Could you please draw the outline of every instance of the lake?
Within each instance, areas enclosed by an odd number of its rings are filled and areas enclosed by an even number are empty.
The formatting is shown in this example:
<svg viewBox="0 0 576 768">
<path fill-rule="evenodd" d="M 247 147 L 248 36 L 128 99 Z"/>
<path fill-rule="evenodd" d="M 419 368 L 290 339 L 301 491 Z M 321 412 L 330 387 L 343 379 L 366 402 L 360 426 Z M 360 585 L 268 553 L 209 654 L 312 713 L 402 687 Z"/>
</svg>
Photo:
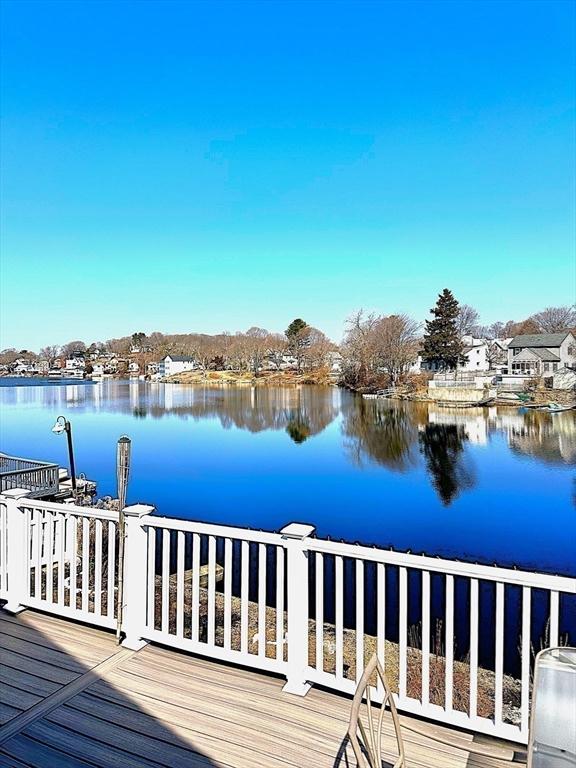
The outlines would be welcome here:
<svg viewBox="0 0 576 768">
<path fill-rule="evenodd" d="M 99 495 L 115 495 L 115 450 L 119 435 L 131 436 L 133 457 L 128 501 L 153 503 L 161 515 L 275 530 L 294 520 L 314 524 L 320 536 L 428 554 L 575 575 L 576 519 L 575 510 L 576 412 L 549 414 L 511 408 L 449 409 L 429 404 L 366 400 L 338 388 L 304 386 L 297 388 L 210 388 L 131 381 L 69 382 L 0 379 L 1 432 L 0 449 L 6 453 L 68 464 L 66 441 L 50 432 L 57 416 L 63 414 L 72 422 L 77 470 L 97 481 Z"/>
</svg>

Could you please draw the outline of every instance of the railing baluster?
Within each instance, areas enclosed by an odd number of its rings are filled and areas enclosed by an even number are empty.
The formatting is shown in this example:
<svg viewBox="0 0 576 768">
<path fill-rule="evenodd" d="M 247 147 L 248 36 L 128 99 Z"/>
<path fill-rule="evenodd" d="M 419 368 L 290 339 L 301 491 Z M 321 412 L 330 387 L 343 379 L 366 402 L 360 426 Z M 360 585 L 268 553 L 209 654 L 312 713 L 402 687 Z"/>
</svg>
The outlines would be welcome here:
<svg viewBox="0 0 576 768">
<path fill-rule="evenodd" d="M 58 551 L 58 605 L 64 608 L 64 592 L 65 570 L 65 533 L 66 519 L 64 515 L 59 515 L 58 518 L 57 524 L 59 528 Z"/>
<path fill-rule="evenodd" d="M 241 548 L 241 634 L 240 648 L 242 653 L 248 653 L 248 623 L 249 579 L 249 543 L 246 541 L 242 541 Z"/>
<path fill-rule="evenodd" d="M 398 673 L 399 685 L 399 696 L 401 699 L 406 697 L 407 678 L 407 569 L 404 567 L 400 567 L 399 572 L 399 669 Z"/>
<path fill-rule="evenodd" d="M 83 612 L 88 612 L 89 602 L 89 520 L 87 517 L 83 517 L 82 522 L 82 585 L 81 604 Z"/>
<path fill-rule="evenodd" d="M 453 708 L 453 673 L 454 651 L 454 578 L 450 573 L 446 577 L 446 599 L 445 616 L 446 620 L 445 635 L 445 709 L 450 712 Z"/>
<path fill-rule="evenodd" d="M 531 591 L 530 587 L 522 587 L 522 609 L 521 664 L 521 730 L 527 738 L 529 723 L 530 670 L 531 624 Z"/>
<path fill-rule="evenodd" d="M 162 598 L 161 623 L 161 631 L 169 633 L 169 605 L 170 583 L 170 530 L 164 529 L 162 533 L 162 586 L 161 590 Z"/>
<path fill-rule="evenodd" d="M 557 647 L 559 644 L 559 593 L 556 591 L 550 591 L 550 613 L 549 622 L 550 626 L 549 633 L 549 647 Z"/>
<path fill-rule="evenodd" d="M 179 638 L 183 636 L 184 600 L 184 565 L 185 543 L 185 533 L 182 531 L 177 531 L 177 563 L 176 567 L 177 579 L 176 602 L 176 634 Z"/>
<path fill-rule="evenodd" d="M 226 538 L 224 546 L 224 639 L 224 647 L 227 651 L 231 649 L 231 628 L 232 610 L 231 606 L 232 602 L 232 576 L 233 546 L 231 538 Z"/>
<path fill-rule="evenodd" d="M 258 547 L 259 552 L 258 555 L 258 655 L 262 657 L 266 656 L 266 582 L 267 560 L 267 552 L 266 545 L 261 543 Z"/>
<path fill-rule="evenodd" d="M 94 611 L 96 616 L 101 616 L 102 587 L 102 574 L 103 560 L 102 537 L 102 521 L 99 519 L 95 519 L 95 545 L 94 568 L 95 573 L 94 584 Z"/>
<path fill-rule="evenodd" d="M 343 664 L 343 614 L 344 600 L 343 577 L 343 558 L 337 555 L 335 558 L 335 674 L 337 678 L 342 679 L 344 675 Z"/>
<path fill-rule="evenodd" d="M 382 563 L 377 563 L 377 642 L 376 640 L 377 653 L 383 667 L 385 668 L 386 655 L 385 642 L 386 618 L 386 578 L 385 565 Z M 383 697 L 383 686 L 378 676 L 377 689 L 377 694 L 380 698 Z"/>
<path fill-rule="evenodd" d="M 356 647 L 356 681 L 359 681 L 364 669 L 364 562 L 360 559 L 356 559 L 356 627 L 355 631 Z"/>
<path fill-rule="evenodd" d="M 277 645 L 276 650 L 276 656 L 277 660 L 284 660 L 284 603 L 285 563 L 285 552 L 283 547 L 279 546 L 275 548 L 277 553 L 276 578 L 276 641 Z"/>
<path fill-rule="evenodd" d="M 191 621 L 191 635 L 194 642 L 199 642 L 199 623 L 200 601 L 200 535 L 193 532 L 192 558 L 192 595 L 191 608 L 192 612 Z"/>
<path fill-rule="evenodd" d="M 213 536 L 208 536 L 208 595 L 207 618 L 207 641 L 209 645 L 214 645 L 215 641 L 215 592 L 216 570 L 216 538 Z"/>
<path fill-rule="evenodd" d="M 115 605 L 115 562 L 116 544 L 115 540 L 116 532 L 116 527 L 114 521 L 108 521 L 108 547 L 107 570 L 107 617 L 114 618 L 115 613 L 114 609 Z"/>
<path fill-rule="evenodd" d="M 469 655 L 470 659 L 469 666 L 469 715 L 471 719 L 477 717 L 478 671 L 478 641 L 479 619 L 479 586 L 478 579 L 472 578 L 470 581 L 470 644 Z"/>
<path fill-rule="evenodd" d="M 153 630 L 156 628 L 156 528 L 150 525 L 147 534 L 147 553 L 148 557 L 147 578 L 147 626 Z"/>
<path fill-rule="evenodd" d="M 35 544 L 36 548 L 35 584 L 35 598 L 39 601 L 42 597 L 41 584 L 42 562 L 43 527 L 43 523 L 44 513 L 37 509 L 35 514 L 37 533 Z M 5 564 L 5 556 L 3 551 L 3 561 Z"/>
<path fill-rule="evenodd" d="M 315 558 L 315 624 L 316 636 L 315 659 L 316 669 L 323 672 L 324 664 L 324 572 L 323 557 L 322 553 L 316 553 Z"/>
<path fill-rule="evenodd" d="M 504 618 L 504 584 L 500 582 L 496 582 L 496 607 L 495 630 L 495 678 L 494 701 L 494 719 L 497 726 L 502 722 L 503 696 L 503 684 Z"/>
<path fill-rule="evenodd" d="M 48 512 L 47 521 L 48 534 L 47 541 L 47 555 L 46 559 L 47 563 L 46 594 L 46 598 L 47 602 L 52 603 L 54 602 L 53 595 L 53 575 L 54 553 L 54 535 L 55 515 Z"/>
<path fill-rule="evenodd" d="M 429 703 L 430 673 L 430 611 L 431 607 L 430 602 L 430 571 L 422 571 L 422 600 L 421 604 L 422 622 L 422 641 L 421 664 L 421 694 L 423 707 L 427 707 Z"/>
</svg>

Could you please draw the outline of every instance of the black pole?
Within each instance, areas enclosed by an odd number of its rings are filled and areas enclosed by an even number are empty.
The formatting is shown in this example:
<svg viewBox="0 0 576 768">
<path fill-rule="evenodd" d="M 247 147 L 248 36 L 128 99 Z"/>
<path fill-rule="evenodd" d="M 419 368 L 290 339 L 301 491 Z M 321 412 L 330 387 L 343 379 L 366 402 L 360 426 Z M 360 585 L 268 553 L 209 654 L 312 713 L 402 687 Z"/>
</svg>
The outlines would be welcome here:
<svg viewBox="0 0 576 768">
<path fill-rule="evenodd" d="M 71 426 L 70 422 L 66 420 L 65 428 L 67 436 L 70 465 L 72 488 L 72 490 L 75 496 L 77 488 L 76 481 L 76 475 L 74 459 Z"/>
</svg>

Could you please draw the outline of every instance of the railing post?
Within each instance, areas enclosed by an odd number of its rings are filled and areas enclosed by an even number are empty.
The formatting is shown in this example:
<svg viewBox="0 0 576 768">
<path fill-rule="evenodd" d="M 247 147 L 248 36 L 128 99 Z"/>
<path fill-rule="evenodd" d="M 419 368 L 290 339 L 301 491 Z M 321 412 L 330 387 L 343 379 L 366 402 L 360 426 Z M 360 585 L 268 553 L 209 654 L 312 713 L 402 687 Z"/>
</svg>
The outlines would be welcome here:
<svg viewBox="0 0 576 768">
<path fill-rule="evenodd" d="M 7 509 L 6 520 L 6 547 L 3 554 L 6 558 L 7 592 L 7 600 L 4 609 L 13 614 L 18 613 L 26 608 L 25 602 L 29 591 L 29 566 L 27 524 L 26 511 L 19 506 L 18 501 L 29 496 L 30 490 L 17 488 L 3 492 L 2 497 L 6 502 Z"/>
<path fill-rule="evenodd" d="M 147 537 L 145 527 L 142 523 L 142 518 L 154 512 L 154 507 L 142 504 L 136 504 L 124 508 L 126 527 L 124 566 L 123 614 L 122 629 L 125 635 L 121 645 L 133 650 L 138 650 L 147 644 L 144 639 L 146 622 L 146 603 L 148 579 L 155 576 L 147 573 L 148 562 L 147 553 Z"/>
<path fill-rule="evenodd" d="M 297 695 L 304 696 L 311 687 L 307 680 L 309 629 L 309 599 L 308 554 L 304 540 L 315 531 L 315 526 L 297 523 L 290 523 L 279 532 L 286 541 L 287 559 L 287 608 L 288 612 L 287 651 L 287 681 L 282 690 Z"/>
</svg>

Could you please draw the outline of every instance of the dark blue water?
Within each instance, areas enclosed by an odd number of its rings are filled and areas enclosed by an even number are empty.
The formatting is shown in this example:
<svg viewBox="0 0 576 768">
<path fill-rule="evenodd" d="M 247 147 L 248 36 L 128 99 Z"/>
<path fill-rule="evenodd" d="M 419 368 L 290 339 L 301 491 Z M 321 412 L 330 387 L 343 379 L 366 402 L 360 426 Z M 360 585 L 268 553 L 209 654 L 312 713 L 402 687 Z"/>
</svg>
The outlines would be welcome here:
<svg viewBox="0 0 576 768">
<path fill-rule="evenodd" d="M 576 415 L 572 412 L 553 415 L 507 409 L 450 410 L 429 405 L 367 401 L 337 388 L 204 388 L 108 380 L 96 384 L 51 382 L 41 387 L 34 381 L 0 379 L 1 430 L 0 449 L 6 453 L 54 461 L 67 465 L 66 440 L 50 432 L 57 416 L 63 414 L 72 421 L 77 469 L 98 482 L 99 495 L 115 494 L 115 450 L 117 437 L 125 433 L 133 439 L 133 461 L 128 500 L 156 504 L 159 514 L 275 530 L 294 520 L 316 524 L 318 535 L 449 557 L 575 575 L 576 527 L 574 469 L 576 458 Z"/>
</svg>

